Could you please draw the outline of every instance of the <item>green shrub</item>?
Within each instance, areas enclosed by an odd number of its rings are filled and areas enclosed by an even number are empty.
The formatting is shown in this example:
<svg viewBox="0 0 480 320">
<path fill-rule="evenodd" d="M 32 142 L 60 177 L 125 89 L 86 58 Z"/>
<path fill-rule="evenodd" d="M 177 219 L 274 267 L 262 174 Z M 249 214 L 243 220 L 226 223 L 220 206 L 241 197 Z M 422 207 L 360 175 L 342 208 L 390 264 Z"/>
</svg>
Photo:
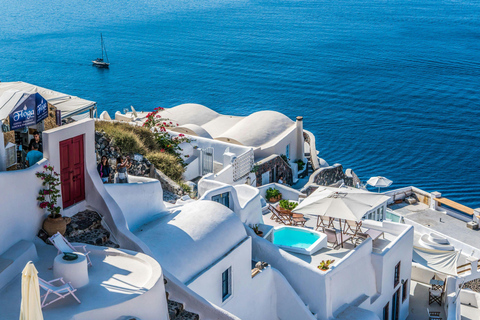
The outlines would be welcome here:
<svg viewBox="0 0 480 320">
<path fill-rule="evenodd" d="M 275 198 L 280 195 L 280 194 L 279 190 L 278 190 L 274 188 L 270 188 L 266 190 L 266 197 L 267 199 L 274 198 Z"/>
<path fill-rule="evenodd" d="M 299 159 L 294 162 L 298 164 L 298 171 L 302 171 L 305 165 L 305 163 L 300 159 Z"/>
<path fill-rule="evenodd" d="M 177 157 L 171 154 L 164 152 L 154 152 L 146 154 L 146 157 L 155 167 L 160 170 L 166 175 L 170 178 L 175 181 L 180 181 L 184 172 L 184 168 L 179 161 Z"/>
<path fill-rule="evenodd" d="M 160 150 L 156 143 L 155 138 L 152 132 L 145 128 L 130 125 L 130 124 L 118 122 L 100 121 L 95 121 L 95 127 L 97 131 L 104 131 L 109 138 L 113 139 L 113 145 L 117 146 L 121 151 L 123 153 L 138 153 L 144 155 L 149 152 Z"/>
<path fill-rule="evenodd" d="M 294 202 L 290 202 L 289 200 L 280 200 L 279 204 L 281 208 L 288 210 L 290 210 L 290 211 L 294 209 L 298 206 L 298 203 Z"/>
</svg>

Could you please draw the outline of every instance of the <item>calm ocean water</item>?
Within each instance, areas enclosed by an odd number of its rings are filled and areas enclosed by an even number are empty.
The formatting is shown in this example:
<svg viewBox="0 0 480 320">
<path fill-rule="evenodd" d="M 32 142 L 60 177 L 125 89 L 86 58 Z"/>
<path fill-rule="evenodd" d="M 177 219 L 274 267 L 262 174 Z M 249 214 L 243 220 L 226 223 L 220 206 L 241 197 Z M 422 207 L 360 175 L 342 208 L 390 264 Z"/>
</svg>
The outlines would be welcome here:
<svg viewBox="0 0 480 320">
<path fill-rule="evenodd" d="M 315 0 L 280 1 L 190 0 L 124 0 L 114 1 L 34 0 L 14 1 L 0 0 L 0 81 L 24 81 L 96 101 L 100 111 L 114 112 L 133 105 L 138 110 L 150 110 L 158 106 L 168 107 L 187 102 L 199 103 L 225 114 L 246 115 L 258 110 L 273 109 L 292 117 L 303 114 L 306 128 L 316 135 L 319 154 L 331 164 L 337 162 L 352 168 L 363 181 L 374 175 L 382 175 L 394 180 L 393 188 L 414 185 L 429 191 L 437 190 L 452 199 L 473 207 L 480 207 L 480 130 L 480 1 L 414 0 L 343 0 L 337 1 Z M 100 54 L 100 32 L 103 32 L 111 64 L 110 71 L 93 68 L 90 62 Z"/>
</svg>

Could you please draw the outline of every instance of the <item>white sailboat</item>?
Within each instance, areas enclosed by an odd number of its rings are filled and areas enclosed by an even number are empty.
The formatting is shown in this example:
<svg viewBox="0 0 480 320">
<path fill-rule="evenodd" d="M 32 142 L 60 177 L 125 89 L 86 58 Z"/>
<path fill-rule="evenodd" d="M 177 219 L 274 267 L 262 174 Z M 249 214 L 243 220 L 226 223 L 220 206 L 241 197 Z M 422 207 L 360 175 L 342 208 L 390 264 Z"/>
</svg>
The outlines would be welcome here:
<svg viewBox="0 0 480 320">
<path fill-rule="evenodd" d="M 110 63 L 109 62 L 107 52 L 104 43 L 103 39 L 103 35 L 101 33 L 101 44 L 102 58 L 97 58 L 97 59 L 92 61 L 93 65 L 99 68 L 109 68 Z M 104 61 L 104 60 L 104 55 L 106 59 L 106 61 Z"/>
</svg>

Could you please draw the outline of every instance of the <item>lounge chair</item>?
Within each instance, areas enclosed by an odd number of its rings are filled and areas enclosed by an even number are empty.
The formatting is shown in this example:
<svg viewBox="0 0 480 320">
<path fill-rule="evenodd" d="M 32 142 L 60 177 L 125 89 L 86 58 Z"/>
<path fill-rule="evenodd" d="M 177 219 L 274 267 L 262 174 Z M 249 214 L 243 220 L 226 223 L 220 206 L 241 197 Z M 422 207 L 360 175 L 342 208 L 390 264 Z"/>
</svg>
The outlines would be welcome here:
<svg viewBox="0 0 480 320">
<path fill-rule="evenodd" d="M 306 220 L 303 215 L 303 214 L 290 213 L 286 213 L 282 212 L 276 208 L 271 205 L 269 205 L 269 209 L 272 213 L 272 217 L 275 216 L 275 220 L 282 223 L 286 225 L 300 226 L 304 227 L 305 225 Z"/>
<path fill-rule="evenodd" d="M 271 205 L 269 205 L 268 208 L 272 214 L 272 215 L 271 219 L 276 221 L 277 222 L 287 225 L 291 225 L 291 221 L 288 219 L 284 219 L 286 218 Z"/>
<path fill-rule="evenodd" d="M 334 229 L 334 223 L 333 225 L 334 219 L 330 217 L 324 216 L 319 215 L 318 217 L 317 215 L 317 225 L 315 230 L 317 230 L 321 227 L 324 231 L 326 229 L 324 228 L 329 228 Z"/>
<path fill-rule="evenodd" d="M 442 318 L 440 316 L 440 312 L 438 311 L 430 311 L 427 307 L 427 310 L 428 320 L 442 320 Z"/>
<path fill-rule="evenodd" d="M 69 242 L 58 232 L 49 238 L 50 242 L 58 249 L 58 255 L 60 252 L 64 252 L 70 253 L 83 251 L 86 257 L 88 262 L 88 266 L 92 266 L 92 263 L 89 256 L 90 251 L 87 252 L 86 247 L 86 245 L 74 246 Z"/>
<path fill-rule="evenodd" d="M 358 222 L 351 220 L 345 220 L 345 222 L 344 233 L 349 234 L 350 234 L 354 237 L 356 236 L 358 232 L 362 232 L 361 225 L 362 227 L 362 221 Z"/>
<path fill-rule="evenodd" d="M 445 290 L 445 284 L 446 284 L 444 280 L 438 279 L 437 280 L 435 276 L 434 275 L 430 282 L 432 286 L 429 290 L 429 305 L 433 303 L 433 302 L 437 302 L 440 306 L 442 305 L 442 301 Z"/>
<path fill-rule="evenodd" d="M 352 235 L 338 233 L 335 229 L 326 228 L 325 227 L 324 232 L 327 236 L 327 241 L 328 243 L 332 243 L 332 248 L 334 249 L 339 246 L 343 246 L 344 243 L 349 240 L 352 239 Z"/>
<path fill-rule="evenodd" d="M 48 292 L 41 296 L 42 301 L 41 306 L 42 308 L 51 304 L 59 300 L 64 298 L 69 295 L 71 295 L 76 299 L 78 303 L 82 303 L 81 302 L 74 293 L 77 289 L 73 288 L 71 284 L 64 282 L 63 278 L 60 278 L 49 281 L 48 282 L 38 277 L 40 288 Z M 56 298 L 46 303 L 47 298 L 51 293 L 57 296 Z M 55 286 L 53 283 L 57 281 L 62 284 L 59 286 Z"/>
</svg>

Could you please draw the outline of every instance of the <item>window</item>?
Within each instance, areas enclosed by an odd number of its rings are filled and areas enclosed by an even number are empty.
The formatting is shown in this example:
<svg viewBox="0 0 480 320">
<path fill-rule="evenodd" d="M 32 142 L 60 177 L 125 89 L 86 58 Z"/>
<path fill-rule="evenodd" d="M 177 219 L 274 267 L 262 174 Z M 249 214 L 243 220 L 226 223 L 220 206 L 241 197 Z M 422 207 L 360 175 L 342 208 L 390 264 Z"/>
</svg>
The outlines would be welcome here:
<svg viewBox="0 0 480 320">
<path fill-rule="evenodd" d="M 395 293 L 392 298 L 392 320 L 398 320 L 399 318 L 399 308 L 400 292 L 401 288 L 399 288 Z"/>
<path fill-rule="evenodd" d="M 384 306 L 383 311 L 383 320 L 389 320 L 389 302 Z"/>
<path fill-rule="evenodd" d="M 394 277 L 394 288 L 399 284 L 400 280 L 400 268 L 401 262 L 400 262 L 395 266 Z"/>
<path fill-rule="evenodd" d="M 222 302 L 223 302 L 231 296 L 231 267 L 230 267 L 222 273 Z"/>
<path fill-rule="evenodd" d="M 402 288 L 402 303 L 406 300 L 409 295 L 408 291 L 407 293 L 408 287 L 408 279 L 403 283 Z"/>
<path fill-rule="evenodd" d="M 213 196 L 211 200 L 219 203 L 222 204 L 227 207 L 230 208 L 229 204 L 229 200 L 230 194 L 228 191 L 227 193 L 225 193 Z"/>
<path fill-rule="evenodd" d="M 289 143 L 286 147 L 286 151 L 285 156 L 286 154 L 287 159 L 290 159 L 290 145 Z"/>
</svg>

